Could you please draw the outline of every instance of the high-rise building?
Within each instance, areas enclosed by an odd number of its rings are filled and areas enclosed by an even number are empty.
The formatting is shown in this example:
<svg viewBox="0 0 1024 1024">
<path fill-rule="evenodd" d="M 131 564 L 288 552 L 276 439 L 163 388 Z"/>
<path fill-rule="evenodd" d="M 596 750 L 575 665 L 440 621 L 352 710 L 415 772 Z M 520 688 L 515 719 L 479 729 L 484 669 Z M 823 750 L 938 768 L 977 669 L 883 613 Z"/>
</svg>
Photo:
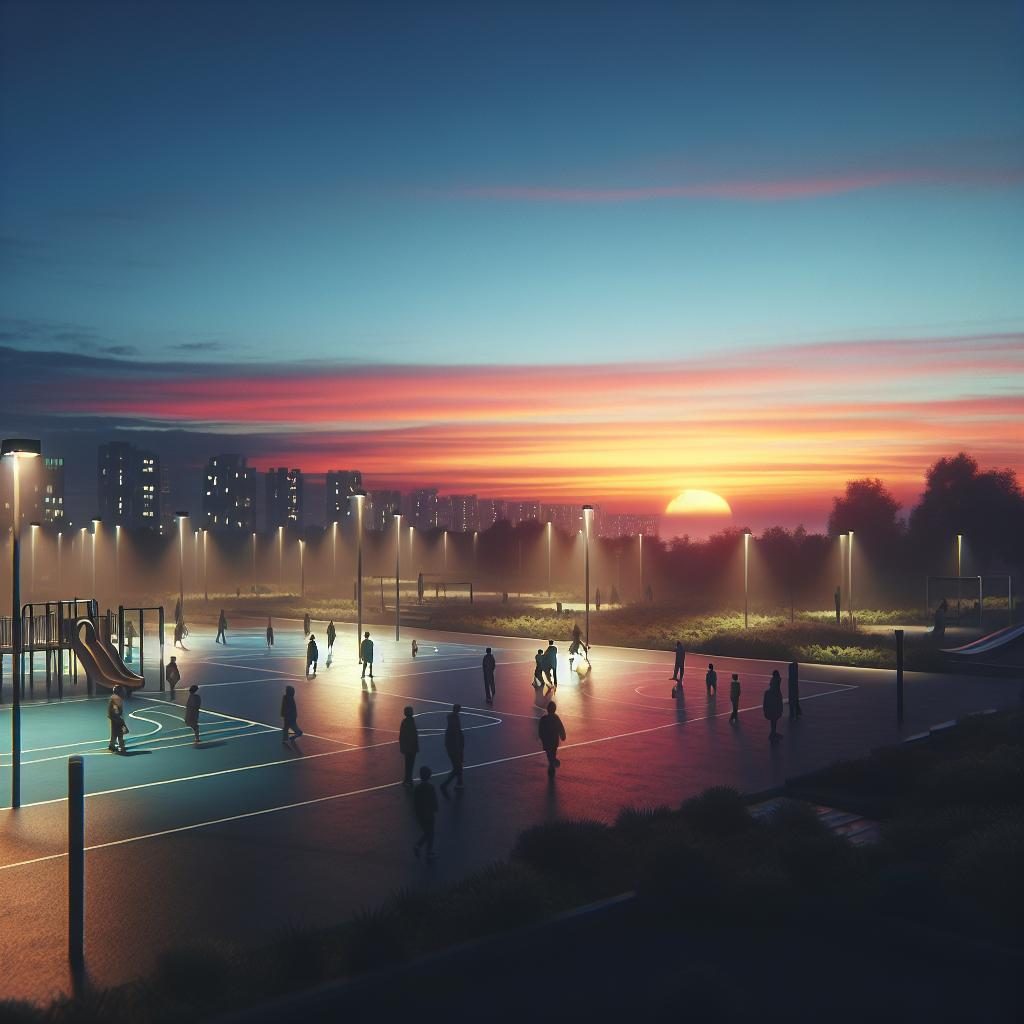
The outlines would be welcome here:
<svg viewBox="0 0 1024 1024">
<path fill-rule="evenodd" d="M 505 501 L 506 519 L 514 526 L 522 522 L 534 521 L 541 522 L 541 503 L 533 501 Z"/>
<path fill-rule="evenodd" d="M 349 513 L 349 496 L 363 489 L 363 485 L 361 472 L 357 470 L 329 470 L 326 476 L 326 520 L 328 524 L 342 521 Z"/>
<path fill-rule="evenodd" d="M 159 530 L 161 505 L 160 460 L 154 452 L 140 449 L 127 442 L 112 442 L 99 446 L 97 467 L 98 501 L 98 514 L 105 524 Z"/>
<path fill-rule="evenodd" d="M 480 525 L 478 497 L 474 494 L 456 494 L 449 497 L 451 513 L 450 529 L 455 532 L 472 532 L 478 530 Z"/>
<path fill-rule="evenodd" d="M 418 529 L 432 529 L 438 527 L 438 494 L 436 489 L 425 488 L 416 490 L 409 495 L 408 506 L 408 513 L 411 525 Z"/>
<path fill-rule="evenodd" d="M 480 530 L 486 530 L 499 521 L 507 519 L 506 503 L 500 500 L 492 499 L 479 499 L 478 504 L 478 521 Z"/>
<path fill-rule="evenodd" d="M 39 502 L 40 508 L 38 518 L 41 523 L 61 527 L 65 520 L 64 495 L 64 461 L 62 457 L 43 457 L 41 478 L 39 488 Z"/>
<path fill-rule="evenodd" d="M 605 513 L 601 518 L 597 532 L 599 536 L 610 538 L 634 537 L 641 535 L 652 537 L 657 536 L 660 517 L 656 514 L 620 513 Z"/>
<path fill-rule="evenodd" d="M 247 467 L 247 458 L 236 454 L 222 454 L 210 458 L 206 467 L 202 500 L 202 515 L 204 528 L 219 531 L 251 531 L 253 526 L 253 503 L 256 475 L 256 470 Z"/>
<path fill-rule="evenodd" d="M 270 468 L 265 476 L 266 498 L 265 505 L 266 527 L 269 531 L 281 527 L 301 525 L 303 512 L 303 481 L 301 469 Z"/>
<path fill-rule="evenodd" d="M 365 510 L 365 527 L 370 530 L 383 531 L 394 527 L 393 516 L 401 511 L 401 493 L 396 490 L 376 490 L 368 492 Z"/>
</svg>

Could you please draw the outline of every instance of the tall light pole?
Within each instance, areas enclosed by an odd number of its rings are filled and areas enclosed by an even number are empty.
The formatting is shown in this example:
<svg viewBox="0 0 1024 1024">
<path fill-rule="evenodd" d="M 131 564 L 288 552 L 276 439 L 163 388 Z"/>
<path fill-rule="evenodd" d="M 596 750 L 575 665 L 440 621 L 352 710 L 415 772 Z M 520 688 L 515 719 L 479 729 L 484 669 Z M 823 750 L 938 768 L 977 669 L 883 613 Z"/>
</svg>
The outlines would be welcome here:
<svg viewBox="0 0 1024 1024">
<path fill-rule="evenodd" d="M 357 659 L 362 640 L 362 613 L 363 609 L 362 594 L 363 558 L 363 512 L 366 495 L 364 491 L 357 491 L 349 495 L 350 506 L 354 505 L 356 512 L 357 561 L 356 570 L 357 628 Z"/>
<path fill-rule="evenodd" d="M 256 590 L 256 562 L 257 534 L 253 530 L 251 537 L 252 546 L 251 559 L 251 593 L 255 594 Z"/>
<path fill-rule="evenodd" d="M 115 524 L 114 530 L 115 534 L 115 599 L 119 605 L 123 603 L 120 598 L 120 542 L 121 528 L 120 524 Z"/>
<path fill-rule="evenodd" d="M 842 616 L 842 591 L 847 590 L 846 553 L 846 543 L 848 539 L 847 534 L 840 534 L 839 538 L 840 548 L 840 585 L 841 589 L 840 600 L 840 620 Z M 848 590 L 847 592 L 847 607 L 848 605 Z"/>
<path fill-rule="evenodd" d="M 0 456 L 10 459 L 13 479 L 12 568 L 12 675 L 13 692 L 11 730 L 12 771 L 11 780 L 11 808 L 21 807 L 21 667 L 22 625 L 20 591 L 20 496 L 19 463 L 21 459 L 37 457 L 42 453 L 39 440 L 15 438 L 4 440 L 0 449 Z"/>
<path fill-rule="evenodd" d="M 179 604 L 182 619 L 184 619 L 184 572 L 183 568 L 184 560 L 184 529 L 185 523 L 188 517 L 186 512 L 182 511 L 178 511 L 175 516 L 177 525 L 179 545 Z"/>
<path fill-rule="evenodd" d="M 301 537 L 298 541 L 299 551 L 300 575 L 300 597 L 304 596 L 304 554 L 305 542 Z"/>
<path fill-rule="evenodd" d="M 589 627 L 590 601 L 590 540 L 594 510 L 590 504 L 582 506 L 584 526 L 584 572 L 585 594 L 585 643 L 588 650 L 590 646 Z"/>
<path fill-rule="evenodd" d="M 86 563 L 87 541 L 88 531 L 86 527 L 79 528 L 79 541 L 80 545 L 79 558 L 79 564 L 78 585 L 76 589 L 80 591 L 84 589 L 84 584 L 86 577 Z"/>
<path fill-rule="evenodd" d="M 279 563 L 279 592 L 283 592 L 283 536 L 284 528 L 282 524 L 277 527 L 278 535 Z"/>
<path fill-rule="evenodd" d="M 62 548 L 63 532 L 58 530 L 57 537 L 57 587 L 59 595 L 63 595 L 63 553 Z"/>
<path fill-rule="evenodd" d="M 332 592 L 337 593 L 337 531 L 338 523 L 336 519 L 331 523 L 332 531 L 332 581 L 331 579 Z"/>
<path fill-rule="evenodd" d="M 204 601 L 208 602 L 209 598 L 208 591 L 208 529 L 202 528 L 202 558 L 203 572 L 204 594 Z"/>
<path fill-rule="evenodd" d="M 30 576 L 29 599 L 30 603 L 34 601 L 36 592 L 36 538 L 40 525 L 37 521 L 30 523 Z"/>
<path fill-rule="evenodd" d="M 552 593 L 552 522 L 548 519 L 547 526 L 547 587 L 549 600 Z"/>
<path fill-rule="evenodd" d="M 639 535 L 639 581 L 641 596 L 642 599 L 644 595 L 643 553 L 643 534 L 642 531 Z"/>
<path fill-rule="evenodd" d="M 848 534 L 848 545 L 847 549 L 848 561 L 848 602 L 851 626 L 853 626 L 855 621 L 854 604 L 853 577 L 854 532 L 851 529 Z"/>
<path fill-rule="evenodd" d="M 744 533 L 744 624 L 745 630 L 749 625 L 749 545 L 751 534 L 748 528 Z"/>
<path fill-rule="evenodd" d="M 396 598 L 395 619 L 395 631 L 396 641 L 400 641 L 400 563 L 401 541 L 401 513 L 395 512 L 394 516 L 396 528 L 396 558 L 395 565 L 396 587 L 395 594 Z"/>
<path fill-rule="evenodd" d="M 98 517 L 92 520 L 92 546 L 91 583 L 91 587 L 93 595 L 97 602 L 97 611 L 99 611 L 99 599 L 97 595 L 96 580 L 96 571 L 98 531 L 101 521 Z"/>
<path fill-rule="evenodd" d="M 961 612 L 961 587 L 962 565 L 962 533 L 956 534 L 957 548 L 957 609 L 958 625 Z"/>
<path fill-rule="evenodd" d="M 443 530 L 443 569 L 445 573 L 447 573 L 448 567 L 448 530 Z"/>
</svg>

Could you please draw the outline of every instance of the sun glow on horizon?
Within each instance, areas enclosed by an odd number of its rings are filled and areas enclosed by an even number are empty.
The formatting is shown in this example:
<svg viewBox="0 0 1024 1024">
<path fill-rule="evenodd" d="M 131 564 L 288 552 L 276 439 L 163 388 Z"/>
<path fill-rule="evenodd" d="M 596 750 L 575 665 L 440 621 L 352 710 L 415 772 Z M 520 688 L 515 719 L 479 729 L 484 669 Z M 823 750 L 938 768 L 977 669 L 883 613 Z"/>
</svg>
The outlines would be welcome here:
<svg viewBox="0 0 1024 1024">
<path fill-rule="evenodd" d="M 732 510 L 728 502 L 718 494 L 711 491 L 696 489 L 686 489 L 674 498 L 665 509 L 665 515 L 672 516 L 715 516 L 728 517 L 732 516 Z"/>
</svg>

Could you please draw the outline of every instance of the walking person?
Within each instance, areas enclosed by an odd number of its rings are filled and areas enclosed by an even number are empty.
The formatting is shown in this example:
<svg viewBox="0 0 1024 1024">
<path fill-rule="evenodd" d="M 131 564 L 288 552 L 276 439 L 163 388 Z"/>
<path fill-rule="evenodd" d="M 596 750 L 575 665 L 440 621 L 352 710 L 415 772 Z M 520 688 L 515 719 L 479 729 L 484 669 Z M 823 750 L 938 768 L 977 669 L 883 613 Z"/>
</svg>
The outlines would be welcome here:
<svg viewBox="0 0 1024 1024">
<path fill-rule="evenodd" d="M 130 664 L 133 660 L 133 645 L 137 632 L 133 622 L 129 620 L 126 625 L 125 630 L 125 636 L 127 640 L 127 649 L 125 661 Z"/>
<path fill-rule="evenodd" d="M 326 631 L 327 640 L 328 662 L 331 661 L 333 654 L 333 647 L 335 643 L 337 632 L 332 618 L 331 619 Z"/>
<path fill-rule="evenodd" d="M 788 664 L 788 698 L 789 716 L 790 720 L 798 719 L 802 714 L 802 710 L 800 705 L 799 688 L 799 664 L 795 661 Z"/>
<path fill-rule="evenodd" d="M 170 656 L 169 662 L 165 670 L 165 678 L 170 687 L 171 694 L 173 699 L 177 686 L 180 681 L 180 671 L 176 661 L 176 656 Z"/>
<path fill-rule="evenodd" d="M 183 643 L 184 638 L 188 635 L 189 631 L 187 626 L 182 619 L 176 620 L 173 635 L 173 642 L 172 646 L 179 647 L 183 650 L 188 650 Z"/>
<path fill-rule="evenodd" d="M 585 651 L 585 646 L 582 639 L 582 632 L 577 622 L 573 624 L 572 637 L 569 647 L 569 667 L 571 672 L 573 669 L 573 664 L 581 649 Z"/>
<path fill-rule="evenodd" d="M 595 609 L 599 612 L 601 608 L 602 599 L 601 592 L 600 588 L 597 588 L 595 594 Z"/>
<path fill-rule="evenodd" d="M 543 649 L 538 649 L 535 656 L 535 670 L 532 684 L 535 689 L 541 689 L 545 684 L 545 677 L 544 672 L 545 668 L 544 659 L 544 653 Z"/>
<path fill-rule="evenodd" d="M 738 723 L 738 708 L 741 692 L 741 685 L 737 673 L 733 673 L 731 678 L 730 689 L 730 698 L 732 709 L 729 719 L 730 724 L 734 723 Z"/>
<path fill-rule="evenodd" d="M 126 755 L 125 734 L 129 731 L 124 716 L 124 702 L 120 686 L 115 686 L 108 702 L 107 715 L 110 725 L 110 740 L 108 746 L 108 751 Z"/>
<path fill-rule="evenodd" d="M 373 642 L 370 638 L 370 634 L 367 630 L 360 645 L 360 659 L 362 663 L 362 670 L 361 679 L 365 679 L 367 668 L 369 668 L 370 680 L 373 681 L 373 663 L 374 647 Z"/>
<path fill-rule="evenodd" d="M 677 640 L 675 650 L 675 661 L 672 679 L 677 682 L 682 683 L 684 674 L 685 650 L 681 640 Z"/>
<path fill-rule="evenodd" d="M 713 663 L 709 663 L 706 675 L 706 682 L 707 694 L 709 698 L 717 695 L 717 675 Z"/>
<path fill-rule="evenodd" d="M 834 594 L 835 616 L 836 624 L 841 624 L 841 590 L 840 586 L 836 586 Z"/>
<path fill-rule="evenodd" d="M 773 671 L 769 684 L 763 695 L 763 710 L 764 716 L 770 723 L 770 742 L 776 742 L 781 735 L 777 730 L 777 724 L 783 713 L 783 699 L 781 689 L 781 676 L 777 669 Z"/>
<path fill-rule="evenodd" d="M 186 701 L 184 719 L 185 725 L 193 730 L 196 745 L 200 744 L 200 734 L 199 721 L 202 702 L 198 692 L 199 686 L 194 684 L 189 687 L 189 696 Z"/>
<path fill-rule="evenodd" d="M 304 636 L 308 636 L 311 631 L 311 620 L 308 611 L 304 616 L 303 624 Z"/>
<path fill-rule="evenodd" d="M 558 684 L 557 677 L 557 649 L 552 640 L 549 639 L 547 648 L 545 652 L 545 663 L 548 676 L 552 686 L 556 689 Z"/>
<path fill-rule="evenodd" d="M 496 662 L 490 647 L 487 647 L 482 662 L 485 692 L 485 700 L 487 704 L 493 705 L 495 690 L 495 672 Z"/>
<path fill-rule="evenodd" d="M 227 622 L 224 610 L 221 608 L 218 620 L 217 633 L 215 639 L 215 643 L 222 643 L 226 646 L 226 634 Z"/>
<path fill-rule="evenodd" d="M 448 714 L 444 740 L 445 748 L 451 763 L 450 773 L 440 787 L 442 794 L 447 796 L 447 787 L 454 779 L 456 790 L 463 790 L 464 736 L 460 720 L 461 705 L 455 704 L 451 713 Z"/>
<path fill-rule="evenodd" d="M 413 789 L 413 771 L 416 758 L 419 751 L 418 732 L 414 717 L 414 711 L 410 705 L 404 708 L 404 716 L 400 726 L 399 735 L 399 742 L 400 752 L 404 759 L 404 767 L 403 786 L 409 789 Z"/>
<path fill-rule="evenodd" d="M 268 648 L 274 647 L 274 631 L 271 617 L 268 617 L 266 631 L 266 643 Z"/>
<path fill-rule="evenodd" d="M 434 849 L 435 819 L 439 808 L 436 792 L 430 781 L 432 772 L 429 766 L 423 765 L 420 769 L 420 783 L 416 786 L 413 799 L 414 813 L 422 833 L 414 845 L 414 855 L 419 859 L 422 846 L 426 845 L 427 859 L 431 861 L 435 859 Z"/>
<path fill-rule="evenodd" d="M 560 742 L 566 740 L 566 733 L 563 723 L 556 713 L 557 707 L 555 701 L 550 701 L 547 706 L 547 713 L 539 720 L 538 729 L 538 735 L 548 761 L 548 775 L 550 779 L 554 778 L 556 770 L 560 765 L 560 761 L 557 756 L 558 747 Z"/>
<path fill-rule="evenodd" d="M 281 716 L 283 720 L 282 735 L 282 743 L 287 745 L 291 738 L 301 737 L 303 733 L 297 723 L 297 707 L 295 697 L 295 688 L 289 684 L 285 689 L 281 706 Z"/>
<path fill-rule="evenodd" d="M 316 678 L 318 658 L 318 647 L 314 636 L 310 633 L 306 651 L 306 668 L 305 673 L 308 678 L 310 671 L 312 667 L 312 676 Z"/>
</svg>

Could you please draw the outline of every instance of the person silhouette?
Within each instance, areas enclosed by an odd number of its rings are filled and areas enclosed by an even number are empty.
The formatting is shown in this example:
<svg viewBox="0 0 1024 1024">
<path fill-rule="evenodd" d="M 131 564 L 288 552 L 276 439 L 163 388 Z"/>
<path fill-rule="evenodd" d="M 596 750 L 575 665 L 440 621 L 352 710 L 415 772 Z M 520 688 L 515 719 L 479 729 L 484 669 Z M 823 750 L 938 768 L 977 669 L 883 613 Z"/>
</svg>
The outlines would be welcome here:
<svg viewBox="0 0 1024 1024">
<path fill-rule="evenodd" d="M 557 649 L 552 640 L 549 639 L 544 655 L 545 668 L 548 679 L 553 688 L 557 688 L 558 683 L 557 678 Z"/>
<path fill-rule="evenodd" d="M 482 662 L 485 692 L 485 700 L 487 704 L 493 704 L 495 692 L 495 672 L 496 662 L 490 647 L 487 647 Z"/>
<path fill-rule="evenodd" d="M 137 632 L 133 622 L 129 619 L 125 628 L 125 636 L 127 640 L 127 650 L 125 660 L 127 664 L 133 662 L 133 645 Z"/>
<path fill-rule="evenodd" d="M 582 640 L 582 632 L 577 622 L 573 624 L 572 637 L 569 647 L 569 667 L 571 672 L 575 658 L 579 653 L 583 645 Z"/>
<path fill-rule="evenodd" d="M 183 620 L 179 619 L 175 623 L 173 635 L 173 642 L 172 646 L 179 647 L 183 650 L 188 650 L 183 643 L 184 638 L 188 635 L 189 631 L 187 625 Z"/>
<path fill-rule="evenodd" d="M 837 624 L 841 623 L 841 590 L 840 586 L 836 586 L 834 594 L 835 616 L 836 622 Z"/>
<path fill-rule="evenodd" d="M 172 696 L 173 697 L 177 686 L 180 681 L 180 671 L 176 661 L 176 656 L 170 656 L 169 662 L 165 670 L 165 680 L 169 683 Z"/>
<path fill-rule="evenodd" d="M 288 745 L 290 738 L 289 731 L 295 738 L 303 736 L 303 732 L 297 725 L 297 707 L 295 697 L 295 688 L 289 684 L 285 689 L 281 706 L 281 716 L 283 720 L 282 735 L 282 744 Z"/>
<path fill-rule="evenodd" d="M 799 684 L 799 664 L 795 661 L 788 664 L 788 698 L 789 716 L 790 720 L 797 719 L 802 716 L 802 710 L 800 705 Z"/>
<path fill-rule="evenodd" d="M 557 705 L 553 700 L 547 704 L 546 715 L 540 718 L 538 725 L 538 736 L 548 761 L 548 776 L 553 780 L 556 770 L 560 765 L 557 753 L 560 741 L 566 741 L 566 733 L 563 723 L 556 713 Z"/>
<path fill-rule="evenodd" d="M 309 638 L 306 651 L 306 676 L 308 677 L 310 673 L 310 668 L 312 668 L 312 674 L 314 678 L 316 677 L 318 658 L 318 649 L 314 635 L 309 634 Z"/>
<path fill-rule="evenodd" d="M 600 588 L 597 588 L 595 594 L 595 605 L 596 611 L 600 612 L 602 600 L 601 592 Z"/>
<path fill-rule="evenodd" d="M 226 646 L 226 634 L 227 622 L 224 610 L 221 608 L 218 620 L 217 633 L 215 639 L 215 643 L 222 643 Z"/>
<path fill-rule="evenodd" d="M 732 709 L 729 719 L 730 724 L 734 723 L 738 723 L 738 706 L 741 694 L 741 686 L 738 674 L 733 672 L 731 679 L 730 688 L 730 698 Z"/>
<path fill-rule="evenodd" d="M 683 682 L 685 657 L 685 649 L 681 640 L 677 640 L 675 650 L 675 660 L 672 680 L 681 683 Z"/>
<path fill-rule="evenodd" d="M 110 740 L 108 746 L 108 751 L 126 755 L 125 734 L 129 731 L 124 718 L 124 702 L 120 686 L 115 686 L 108 702 L 107 715 L 110 725 Z"/>
<path fill-rule="evenodd" d="M 415 857 L 419 858 L 421 849 L 425 843 L 428 861 L 435 859 L 434 849 L 435 819 L 439 809 L 436 792 L 430 781 L 432 772 L 429 766 L 423 765 L 420 769 L 420 783 L 416 786 L 413 797 L 414 811 L 421 833 L 413 848 Z"/>
<path fill-rule="evenodd" d="M 360 659 L 362 663 L 362 670 L 361 679 L 365 678 L 367 669 L 369 667 L 370 680 L 373 681 L 373 667 L 374 647 L 373 642 L 370 638 L 370 633 L 365 630 L 363 639 L 360 645 Z"/>
<path fill-rule="evenodd" d="M 717 675 L 713 663 L 709 663 L 706 675 L 706 685 L 708 698 L 713 695 L 717 696 Z"/>
<path fill-rule="evenodd" d="M 532 685 L 536 689 L 540 689 L 545 685 L 544 662 L 544 653 L 543 649 L 537 649 L 535 657 L 535 671 Z"/>
<path fill-rule="evenodd" d="M 399 732 L 399 742 L 400 752 L 404 759 L 404 769 L 403 786 L 413 789 L 413 770 L 416 758 L 419 751 L 418 732 L 414 717 L 414 709 L 408 705 L 404 710 Z"/>
<path fill-rule="evenodd" d="M 303 625 L 304 635 L 308 636 L 311 631 L 311 621 L 310 616 L 307 611 L 304 616 Z"/>
<path fill-rule="evenodd" d="M 332 657 L 334 644 L 336 639 L 336 629 L 333 620 L 331 619 L 326 631 L 328 650 L 328 660 Z"/>
<path fill-rule="evenodd" d="M 765 690 L 763 698 L 763 710 L 764 716 L 770 723 L 770 742 L 776 742 L 781 735 L 777 730 L 777 724 L 783 713 L 783 701 L 781 689 L 781 677 L 778 670 L 773 670 L 769 683 L 769 687 Z"/>
<path fill-rule="evenodd" d="M 448 714 L 444 742 L 445 748 L 451 763 L 450 773 L 440 787 L 442 794 L 447 796 L 447 787 L 455 779 L 455 788 L 459 790 L 463 789 L 464 737 L 460 719 L 461 705 L 455 704 L 451 713 Z"/>
<path fill-rule="evenodd" d="M 273 647 L 274 645 L 274 631 L 271 617 L 268 617 L 266 631 L 266 643 L 268 648 Z"/>
<path fill-rule="evenodd" d="M 186 701 L 184 719 L 185 725 L 192 729 L 195 737 L 194 741 L 197 746 L 200 742 L 200 728 L 199 721 L 202 701 L 198 692 L 199 687 L 194 684 L 189 687 L 189 696 Z"/>
<path fill-rule="evenodd" d="M 943 639 L 946 627 L 946 620 L 948 609 L 948 603 L 944 598 L 937 607 L 934 616 L 934 623 L 933 634 L 936 639 Z"/>
</svg>

